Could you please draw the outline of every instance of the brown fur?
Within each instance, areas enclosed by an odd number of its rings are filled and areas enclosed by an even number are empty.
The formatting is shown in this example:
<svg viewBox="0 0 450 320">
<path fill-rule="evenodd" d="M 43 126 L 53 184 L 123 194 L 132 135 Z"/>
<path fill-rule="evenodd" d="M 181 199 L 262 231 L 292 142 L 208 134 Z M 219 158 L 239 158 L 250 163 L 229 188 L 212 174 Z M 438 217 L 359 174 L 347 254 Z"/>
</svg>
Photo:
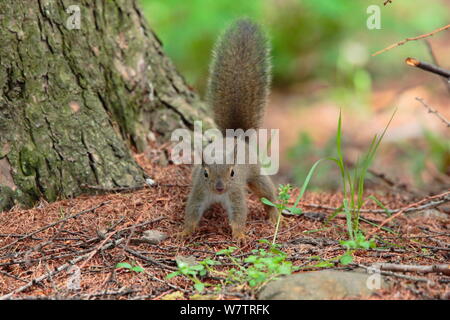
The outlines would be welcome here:
<svg viewBox="0 0 450 320">
<path fill-rule="evenodd" d="M 215 120 L 220 130 L 224 133 L 226 129 L 257 129 L 261 124 L 269 90 L 270 74 L 269 56 L 267 42 L 262 32 L 257 25 L 246 19 L 236 21 L 219 40 L 216 46 L 210 72 L 208 99 L 212 107 Z M 180 236 L 187 236 L 194 231 L 205 210 L 213 203 L 221 203 L 227 212 L 232 231 L 233 238 L 239 240 L 244 238 L 247 214 L 246 191 L 247 185 L 259 197 L 264 197 L 273 202 L 276 198 L 275 189 L 269 177 L 260 175 L 260 164 L 247 164 L 248 160 L 245 164 L 203 164 L 195 167 L 193 173 L 192 189 L 188 199 L 185 215 L 184 229 Z M 277 219 L 277 212 L 275 208 L 270 206 L 264 206 L 271 222 L 275 223 Z M 247 143 L 246 154 L 249 155 L 249 148 Z"/>
<path fill-rule="evenodd" d="M 237 21 L 221 36 L 216 44 L 210 69 L 210 75 L 208 86 L 207 100 L 212 107 L 216 124 L 223 131 L 227 129 L 256 129 L 260 127 L 264 113 L 270 84 L 270 68 L 269 48 L 265 35 L 256 24 L 245 18 Z"/>
</svg>

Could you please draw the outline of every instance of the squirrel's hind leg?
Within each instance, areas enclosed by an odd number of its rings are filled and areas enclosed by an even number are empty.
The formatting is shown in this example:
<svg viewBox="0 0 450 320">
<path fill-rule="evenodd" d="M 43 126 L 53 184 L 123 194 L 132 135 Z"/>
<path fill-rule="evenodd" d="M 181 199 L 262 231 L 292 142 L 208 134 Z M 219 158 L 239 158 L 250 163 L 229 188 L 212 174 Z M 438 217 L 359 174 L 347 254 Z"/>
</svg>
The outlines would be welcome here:
<svg viewBox="0 0 450 320">
<path fill-rule="evenodd" d="M 253 177 L 248 181 L 248 185 L 252 192 L 257 196 L 259 200 L 263 197 L 266 198 L 272 202 L 276 202 L 276 190 L 271 180 L 268 176 L 262 175 L 258 175 Z M 277 223 L 278 213 L 275 207 L 269 206 L 264 204 L 264 207 L 267 214 L 267 218 L 274 224 Z"/>
</svg>

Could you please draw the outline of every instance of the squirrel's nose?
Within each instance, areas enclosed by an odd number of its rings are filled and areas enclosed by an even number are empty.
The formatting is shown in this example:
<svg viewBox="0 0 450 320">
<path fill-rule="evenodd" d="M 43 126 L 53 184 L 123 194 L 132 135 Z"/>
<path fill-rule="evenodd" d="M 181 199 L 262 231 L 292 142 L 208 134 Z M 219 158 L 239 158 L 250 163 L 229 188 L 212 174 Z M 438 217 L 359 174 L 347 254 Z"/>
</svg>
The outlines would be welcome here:
<svg viewBox="0 0 450 320">
<path fill-rule="evenodd" d="M 216 190 L 219 192 L 223 192 L 224 190 L 224 186 L 222 182 L 220 181 L 218 181 L 215 186 Z"/>
</svg>

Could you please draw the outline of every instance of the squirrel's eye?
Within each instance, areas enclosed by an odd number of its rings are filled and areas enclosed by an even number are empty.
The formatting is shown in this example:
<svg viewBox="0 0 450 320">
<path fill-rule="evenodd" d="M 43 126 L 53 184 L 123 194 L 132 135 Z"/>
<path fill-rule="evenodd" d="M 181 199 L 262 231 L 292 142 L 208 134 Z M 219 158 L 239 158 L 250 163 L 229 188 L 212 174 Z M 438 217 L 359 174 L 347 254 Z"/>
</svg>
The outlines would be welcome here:
<svg viewBox="0 0 450 320">
<path fill-rule="evenodd" d="M 235 174 L 233 168 L 230 173 L 231 177 L 235 176 L 233 175 Z"/>
<path fill-rule="evenodd" d="M 204 170 L 204 175 L 207 179 L 208 178 L 208 174 L 207 170 Z"/>
</svg>

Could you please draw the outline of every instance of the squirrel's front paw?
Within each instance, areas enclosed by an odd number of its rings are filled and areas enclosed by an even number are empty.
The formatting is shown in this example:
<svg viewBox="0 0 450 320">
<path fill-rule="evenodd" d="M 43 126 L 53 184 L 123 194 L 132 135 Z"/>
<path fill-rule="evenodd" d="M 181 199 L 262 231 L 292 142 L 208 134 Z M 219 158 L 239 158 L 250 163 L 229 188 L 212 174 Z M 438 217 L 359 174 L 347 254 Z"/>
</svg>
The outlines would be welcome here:
<svg viewBox="0 0 450 320">
<path fill-rule="evenodd" d="M 189 236 L 194 232 L 194 228 L 190 227 L 184 227 L 183 231 L 176 233 L 175 236 L 177 239 L 181 240 Z"/>
<path fill-rule="evenodd" d="M 241 243 L 245 242 L 246 238 L 246 236 L 244 232 L 244 227 L 232 224 L 231 223 L 232 232 L 232 236 L 233 240 L 239 242 L 237 243 Z"/>
</svg>

